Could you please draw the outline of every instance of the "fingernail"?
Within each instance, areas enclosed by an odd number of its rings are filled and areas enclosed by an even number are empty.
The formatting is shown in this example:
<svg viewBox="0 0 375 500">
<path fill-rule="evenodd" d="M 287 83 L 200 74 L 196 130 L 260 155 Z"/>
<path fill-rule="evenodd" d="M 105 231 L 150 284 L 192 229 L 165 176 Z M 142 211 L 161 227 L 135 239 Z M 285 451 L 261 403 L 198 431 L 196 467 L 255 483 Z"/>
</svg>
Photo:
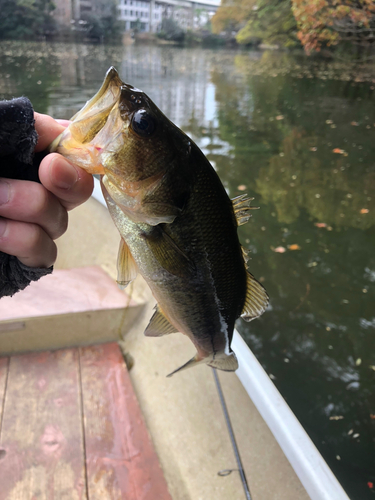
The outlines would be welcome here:
<svg viewBox="0 0 375 500">
<path fill-rule="evenodd" d="M 10 196 L 10 186 L 8 182 L 4 181 L 0 181 L 0 205 L 2 205 L 8 203 Z"/>
<path fill-rule="evenodd" d="M 77 171 L 74 166 L 67 162 L 68 161 L 63 161 L 63 169 L 62 166 L 62 162 L 61 158 L 55 158 L 51 161 L 50 170 L 51 180 L 54 185 L 59 188 L 64 189 L 71 189 L 75 184 L 79 178 Z M 57 160 L 60 164 L 58 168 L 53 168 Z"/>
<path fill-rule="evenodd" d="M 5 219 L 0 218 L 0 238 L 4 234 L 6 229 L 7 223 Z"/>
</svg>

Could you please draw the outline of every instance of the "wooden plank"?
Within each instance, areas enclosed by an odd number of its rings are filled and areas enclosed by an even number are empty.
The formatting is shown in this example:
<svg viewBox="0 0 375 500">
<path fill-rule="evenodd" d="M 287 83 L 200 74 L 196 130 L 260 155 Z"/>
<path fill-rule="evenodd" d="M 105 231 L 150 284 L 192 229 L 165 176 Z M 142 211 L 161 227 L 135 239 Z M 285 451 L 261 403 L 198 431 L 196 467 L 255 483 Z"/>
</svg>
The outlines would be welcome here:
<svg viewBox="0 0 375 500">
<path fill-rule="evenodd" d="M 90 500 L 120 500 L 124 498 L 128 500 L 171 500 L 159 462 L 150 439 L 120 350 L 117 344 L 112 343 L 99 346 L 80 348 L 81 371 L 85 440 L 86 452 L 88 493 Z"/>
<path fill-rule="evenodd" d="M 79 362 L 77 349 L 38 353 L 12 357 L 10 361 L 0 447 L 6 451 L 0 463 L 0 500 L 58 500 L 62 499 L 77 500 L 87 499 L 85 479 L 85 468 L 83 448 L 81 402 L 79 379 Z"/>
<path fill-rule="evenodd" d="M 57 349 L 98 343 L 118 341 L 119 339 L 137 319 L 142 311 L 143 305 L 138 305 L 124 309 L 113 309 L 93 311 L 52 316 L 43 316 L 36 318 L 27 318 L 22 322 L 18 322 L 18 329 L 11 321 L 0 323 L 0 355 L 9 355 L 41 350 Z"/>
<path fill-rule="evenodd" d="M 0 354 L 4 355 L 41 350 L 55 349 L 113 341 L 117 341 L 121 336 L 143 311 L 144 304 L 141 300 L 135 301 L 123 291 L 120 290 L 114 280 L 98 266 L 58 270 L 31 285 L 21 292 L 11 297 L 4 297 L 0 302 Z M 54 335 L 49 334 L 53 328 Z"/>
<path fill-rule="evenodd" d="M 0 358 L 0 437 L 1 435 L 3 405 L 4 406 L 5 399 L 6 383 L 7 379 L 9 362 L 9 358 L 2 357 L 4 358 Z M 0 459 L 3 452 L 2 452 L 0 448 Z"/>
<path fill-rule="evenodd" d="M 99 266 L 58 270 L 36 282 L 32 282 L 27 288 L 11 297 L 4 297 L 0 302 L 0 320 L 14 320 L 49 315 L 58 315 L 110 309 L 121 309 L 137 304 L 125 292 L 119 289 L 115 281 Z"/>
</svg>

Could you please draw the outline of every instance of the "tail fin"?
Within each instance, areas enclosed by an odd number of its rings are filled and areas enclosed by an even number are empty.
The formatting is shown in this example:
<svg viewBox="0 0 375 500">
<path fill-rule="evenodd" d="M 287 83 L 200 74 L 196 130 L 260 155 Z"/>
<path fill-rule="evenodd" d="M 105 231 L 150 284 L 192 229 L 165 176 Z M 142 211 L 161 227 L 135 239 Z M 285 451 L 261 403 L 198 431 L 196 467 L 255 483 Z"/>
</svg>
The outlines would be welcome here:
<svg viewBox="0 0 375 500">
<path fill-rule="evenodd" d="M 223 353 L 220 357 L 216 357 L 216 358 L 209 362 L 207 362 L 208 366 L 225 371 L 236 371 L 238 368 L 238 363 L 237 358 L 234 352 L 232 352 L 228 355 L 227 355 Z"/>
<path fill-rule="evenodd" d="M 238 362 L 235 353 L 231 352 L 229 355 L 222 353 L 218 355 L 213 359 L 212 357 L 200 358 L 199 357 L 198 353 L 190 360 L 186 363 L 177 369 L 170 373 L 167 377 L 170 377 L 176 373 L 180 371 L 199 364 L 205 363 L 209 366 L 225 371 L 234 371 L 238 369 Z"/>
</svg>

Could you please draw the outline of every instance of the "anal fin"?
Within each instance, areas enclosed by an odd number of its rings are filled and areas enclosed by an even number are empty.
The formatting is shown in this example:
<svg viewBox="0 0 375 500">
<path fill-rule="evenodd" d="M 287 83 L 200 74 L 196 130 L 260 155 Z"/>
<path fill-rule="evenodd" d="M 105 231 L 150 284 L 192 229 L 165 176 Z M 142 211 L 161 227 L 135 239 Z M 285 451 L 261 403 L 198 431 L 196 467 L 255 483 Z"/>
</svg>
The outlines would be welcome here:
<svg viewBox="0 0 375 500">
<path fill-rule="evenodd" d="M 144 335 L 151 337 L 157 337 L 177 332 L 178 331 L 168 320 L 163 313 L 158 305 L 156 305 L 154 313 L 148 325 L 145 330 Z"/>
<path fill-rule="evenodd" d="M 269 302 L 269 297 L 264 287 L 256 280 L 252 274 L 247 271 L 247 287 L 245 303 L 244 307 L 242 311 L 241 316 L 245 321 L 250 321 L 258 317 L 263 314 L 267 307 Z"/>
<path fill-rule="evenodd" d="M 138 269 L 133 257 L 126 242 L 121 238 L 120 243 L 118 254 L 117 265 L 117 272 L 118 270 L 117 278 L 117 282 L 120 288 L 123 289 L 132 281 L 134 280 L 138 273 Z"/>
</svg>

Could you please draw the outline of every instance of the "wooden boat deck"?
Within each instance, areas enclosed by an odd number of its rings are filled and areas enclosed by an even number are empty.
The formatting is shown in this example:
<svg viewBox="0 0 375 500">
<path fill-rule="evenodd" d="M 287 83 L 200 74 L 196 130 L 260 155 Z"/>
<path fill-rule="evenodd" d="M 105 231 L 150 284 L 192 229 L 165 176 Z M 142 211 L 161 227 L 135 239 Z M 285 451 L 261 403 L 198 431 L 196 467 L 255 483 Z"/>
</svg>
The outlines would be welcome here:
<svg viewBox="0 0 375 500">
<path fill-rule="evenodd" d="M 0 358 L 0 500 L 52 500 L 56 499 L 77 500 L 121 500 L 171 500 L 160 465 L 147 431 L 120 349 L 116 343 L 27 354 Z"/>
</svg>

